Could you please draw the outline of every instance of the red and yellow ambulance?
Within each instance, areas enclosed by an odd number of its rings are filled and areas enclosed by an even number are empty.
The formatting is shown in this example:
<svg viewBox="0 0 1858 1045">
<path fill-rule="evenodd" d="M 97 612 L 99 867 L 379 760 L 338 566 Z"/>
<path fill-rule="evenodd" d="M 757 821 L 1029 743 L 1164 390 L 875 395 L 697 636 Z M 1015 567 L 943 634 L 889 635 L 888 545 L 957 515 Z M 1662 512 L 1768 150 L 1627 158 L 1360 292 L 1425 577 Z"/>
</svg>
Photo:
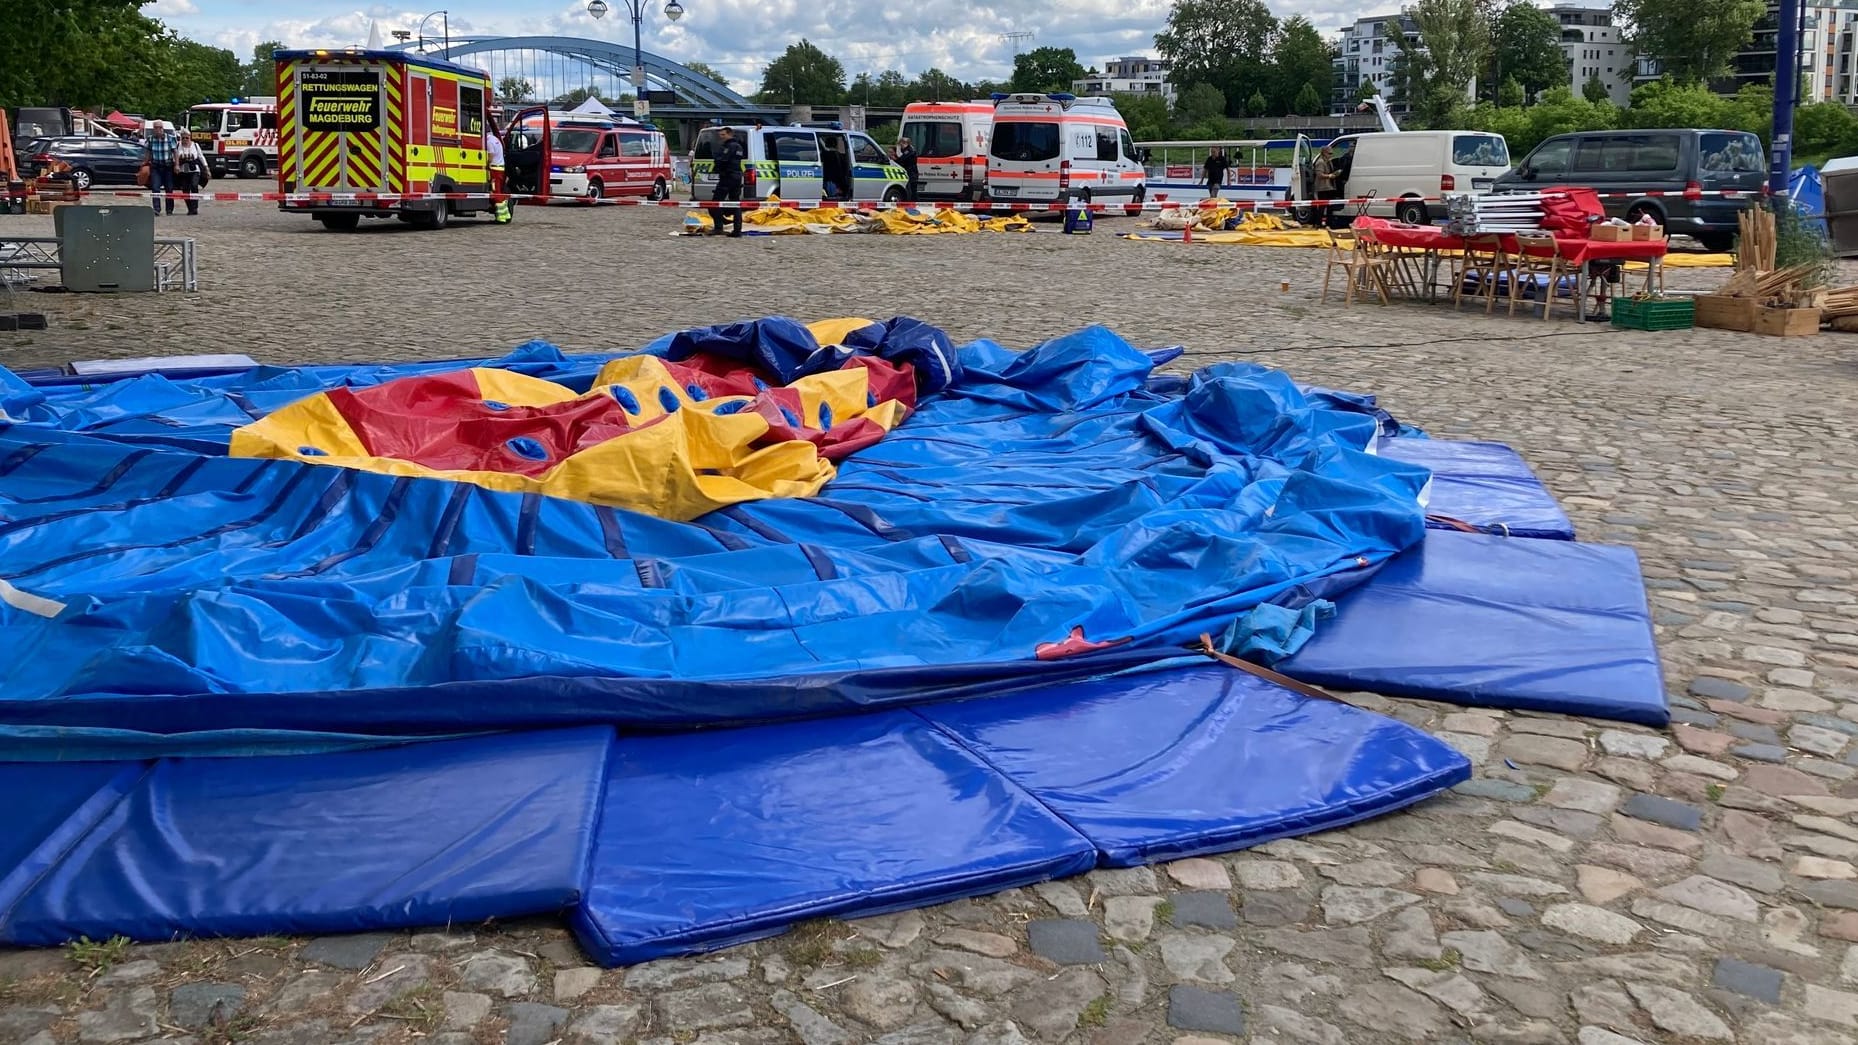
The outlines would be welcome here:
<svg viewBox="0 0 1858 1045">
<path fill-rule="evenodd" d="M 409 52 L 350 49 L 277 51 L 278 175 L 283 211 L 308 214 L 332 230 L 354 230 L 362 217 L 394 217 L 430 228 L 443 227 L 453 215 L 495 212 L 486 139 L 493 96 L 487 72 Z M 465 198 L 442 198 L 447 194 L 470 194 Z"/>
</svg>

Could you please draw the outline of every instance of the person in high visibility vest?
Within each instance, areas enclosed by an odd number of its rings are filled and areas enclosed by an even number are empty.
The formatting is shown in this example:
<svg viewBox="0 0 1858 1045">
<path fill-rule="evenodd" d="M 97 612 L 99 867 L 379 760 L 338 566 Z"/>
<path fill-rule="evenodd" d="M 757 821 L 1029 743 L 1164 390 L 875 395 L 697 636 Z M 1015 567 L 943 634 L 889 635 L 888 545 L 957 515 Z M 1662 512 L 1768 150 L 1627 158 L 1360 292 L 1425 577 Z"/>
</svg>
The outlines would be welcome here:
<svg viewBox="0 0 1858 1045">
<path fill-rule="evenodd" d="M 499 224 L 508 224 L 512 219 L 512 203 L 505 193 L 505 156 L 503 143 L 493 121 L 486 120 L 485 142 L 491 185 L 494 201 L 493 213 L 494 221 Z"/>
</svg>

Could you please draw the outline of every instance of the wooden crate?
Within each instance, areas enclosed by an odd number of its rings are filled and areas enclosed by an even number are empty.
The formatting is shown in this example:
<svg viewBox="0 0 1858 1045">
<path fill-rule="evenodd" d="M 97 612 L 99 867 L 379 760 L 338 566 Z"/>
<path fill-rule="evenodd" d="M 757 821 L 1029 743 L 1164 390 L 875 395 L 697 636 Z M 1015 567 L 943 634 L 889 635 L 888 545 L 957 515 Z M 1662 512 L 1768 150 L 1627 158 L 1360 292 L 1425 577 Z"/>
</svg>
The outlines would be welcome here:
<svg viewBox="0 0 1858 1045">
<path fill-rule="evenodd" d="M 1694 322 L 1697 327 L 1748 332 L 1753 330 L 1757 303 L 1753 298 L 1735 298 L 1716 295 L 1700 295 L 1695 298 Z"/>
<path fill-rule="evenodd" d="M 1753 333 L 1770 336 L 1791 337 L 1816 335 L 1820 330 L 1821 314 L 1817 308 L 1794 309 L 1770 308 L 1761 308 L 1756 311 L 1753 323 Z"/>
<path fill-rule="evenodd" d="M 1665 231 L 1662 226 L 1637 224 L 1631 228 L 1631 241 L 1647 242 L 1652 241 L 1662 241 L 1666 239 Z"/>
<path fill-rule="evenodd" d="M 1607 223 L 1597 223 L 1590 227 L 1590 240 L 1594 242 L 1620 242 L 1630 240 L 1631 233 L 1629 229 Z"/>
<path fill-rule="evenodd" d="M 70 205 L 70 201 L 39 198 L 32 198 L 27 201 L 27 213 L 37 215 L 50 215 L 58 208 Z"/>
</svg>

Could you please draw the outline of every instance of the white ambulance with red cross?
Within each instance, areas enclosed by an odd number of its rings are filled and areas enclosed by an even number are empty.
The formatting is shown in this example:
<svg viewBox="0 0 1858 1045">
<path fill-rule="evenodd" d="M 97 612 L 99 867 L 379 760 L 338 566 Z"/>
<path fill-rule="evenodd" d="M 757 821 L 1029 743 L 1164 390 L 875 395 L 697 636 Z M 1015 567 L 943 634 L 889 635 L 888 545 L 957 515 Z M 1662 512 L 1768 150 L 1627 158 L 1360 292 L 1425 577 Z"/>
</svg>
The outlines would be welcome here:
<svg viewBox="0 0 1858 1045">
<path fill-rule="evenodd" d="M 997 97 L 992 130 L 987 181 L 987 196 L 995 203 L 1034 202 L 1139 203 L 1145 199 L 1146 176 L 1127 126 L 1110 99 L 1062 94 L 1016 93 Z"/>
<path fill-rule="evenodd" d="M 278 129 L 276 99 L 271 96 L 195 105 L 186 114 L 184 124 L 188 133 L 206 155 L 213 177 L 223 177 L 230 171 L 244 178 L 261 178 L 276 170 L 278 158 Z"/>
</svg>

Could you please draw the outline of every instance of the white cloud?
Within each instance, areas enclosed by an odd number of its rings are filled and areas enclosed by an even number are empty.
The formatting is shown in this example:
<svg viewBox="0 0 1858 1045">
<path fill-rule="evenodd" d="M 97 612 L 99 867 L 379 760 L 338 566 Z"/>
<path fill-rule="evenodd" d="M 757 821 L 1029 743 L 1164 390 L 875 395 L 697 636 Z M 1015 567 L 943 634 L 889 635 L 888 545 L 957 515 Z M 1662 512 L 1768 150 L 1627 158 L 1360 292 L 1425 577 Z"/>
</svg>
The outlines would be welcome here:
<svg viewBox="0 0 1858 1045">
<path fill-rule="evenodd" d="M 190 0 L 155 0 L 146 5 L 142 12 L 147 16 L 165 19 L 198 15 L 200 11 L 199 7 Z"/>
<path fill-rule="evenodd" d="M 1014 48 L 1001 34 L 1016 30 L 1035 34 L 1020 47 L 1071 47 L 1087 67 L 1121 54 L 1153 53 L 1153 35 L 1165 25 L 1170 0 L 1017 0 L 1011 3 L 975 3 L 971 0 L 915 0 L 876 7 L 868 0 L 680 0 L 686 13 L 676 24 L 662 16 L 663 0 L 647 0 L 642 42 L 646 50 L 674 59 L 703 61 L 722 72 L 738 89 L 755 90 L 765 65 L 802 36 L 841 60 L 849 78 L 894 68 L 911 76 L 933 66 L 963 79 L 1003 78 L 1010 73 Z M 364 10 L 311 1 L 277 6 L 294 16 L 231 24 L 220 13 L 230 6 L 225 0 L 199 0 L 209 8 L 182 27 L 245 56 L 262 40 L 279 39 L 291 47 L 346 47 L 364 43 L 372 21 L 378 21 L 384 40 L 396 29 L 414 30 L 426 13 L 380 4 Z M 584 0 L 545 0 L 528 8 L 470 0 L 457 0 L 449 25 L 453 37 L 480 34 L 593 37 L 629 48 L 633 31 L 622 0 L 612 0 L 609 14 L 598 22 L 586 13 Z M 1281 18 L 1301 13 L 1328 34 L 1364 15 L 1397 12 L 1399 0 L 1280 0 L 1271 6 Z M 193 0 L 160 0 L 150 11 L 175 14 L 199 6 Z M 441 35 L 441 19 L 429 18 L 425 25 L 428 40 Z"/>
</svg>

